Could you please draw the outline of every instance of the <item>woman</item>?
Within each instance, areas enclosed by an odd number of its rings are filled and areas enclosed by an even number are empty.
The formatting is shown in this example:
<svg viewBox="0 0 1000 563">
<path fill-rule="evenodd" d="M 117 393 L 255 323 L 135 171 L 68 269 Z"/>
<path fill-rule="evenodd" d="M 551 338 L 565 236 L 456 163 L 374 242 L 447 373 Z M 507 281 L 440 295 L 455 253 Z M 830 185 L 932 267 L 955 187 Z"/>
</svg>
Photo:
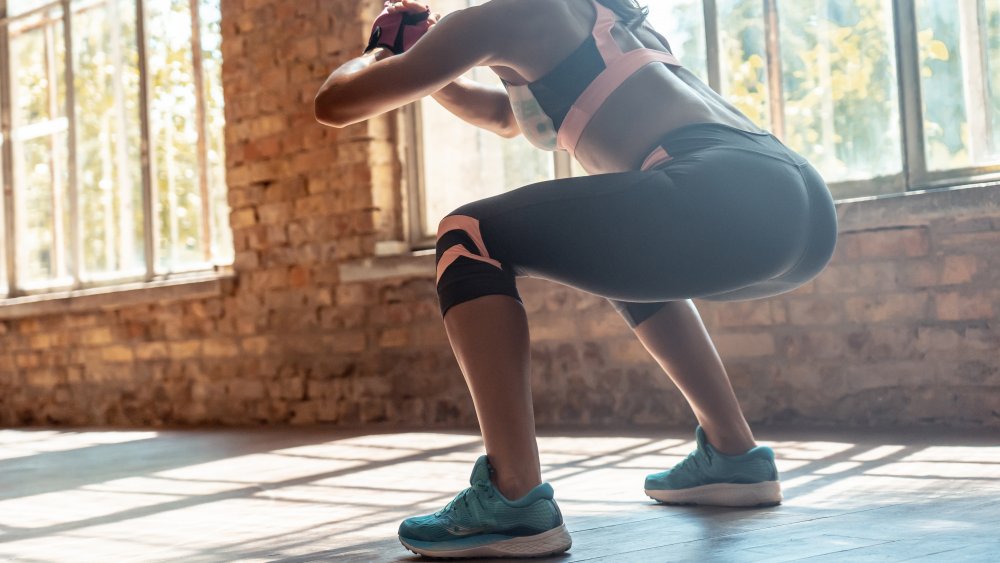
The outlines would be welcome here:
<svg viewBox="0 0 1000 563">
<path fill-rule="evenodd" d="M 437 247 L 437 285 L 447 333 L 474 401 L 487 453 L 475 464 L 470 486 L 436 514 L 404 520 L 398 533 L 404 546 L 420 554 L 443 557 L 545 555 L 568 550 L 571 541 L 549 484 L 541 482 L 529 384 L 529 341 L 527 319 L 516 289 L 516 277 L 531 276 L 555 281 L 608 298 L 688 400 L 698 421 L 696 451 L 675 467 L 645 479 L 646 494 L 664 503 L 740 506 L 775 505 L 782 500 L 772 451 L 756 445 L 717 353 L 690 298 L 733 300 L 769 297 L 794 289 L 818 274 L 831 257 L 836 237 L 836 219 L 830 194 L 817 172 L 802 158 L 756 126 L 679 64 L 634 0 L 497 0 L 459 11 L 438 22 L 421 3 L 407 0 L 387 6 L 376 27 L 368 54 L 348 62 L 330 76 L 315 98 L 317 119 L 341 128 L 431 95 L 461 119 L 509 138 L 521 132 L 539 148 L 568 150 L 591 175 L 540 183 L 462 206 L 440 222 Z M 490 66 L 506 86 L 497 90 L 459 78 L 474 66 Z"/>
</svg>

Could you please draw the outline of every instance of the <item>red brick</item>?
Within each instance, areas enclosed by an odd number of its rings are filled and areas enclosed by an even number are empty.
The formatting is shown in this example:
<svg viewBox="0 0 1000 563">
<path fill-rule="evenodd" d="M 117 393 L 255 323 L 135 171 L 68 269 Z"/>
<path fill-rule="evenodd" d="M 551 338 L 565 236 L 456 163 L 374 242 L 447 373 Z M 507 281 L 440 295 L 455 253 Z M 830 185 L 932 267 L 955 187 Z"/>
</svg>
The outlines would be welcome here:
<svg viewBox="0 0 1000 563">
<path fill-rule="evenodd" d="M 101 348 L 101 356 L 104 361 L 113 362 L 133 362 L 135 358 L 133 350 L 129 346 L 116 345 Z"/>
<path fill-rule="evenodd" d="M 535 316 L 530 319 L 529 333 L 532 341 L 538 342 L 575 339 L 579 333 L 577 320 L 563 315 L 550 315 Z M 595 333 L 618 335 L 622 332 L 621 327 L 601 323 L 600 319 L 585 322 L 587 333 L 584 338 L 592 338 Z"/>
<path fill-rule="evenodd" d="M 234 229 L 238 229 L 252 226 L 257 223 L 257 215 L 254 208 L 245 208 L 241 209 L 236 209 L 230 213 L 230 226 Z"/>
<path fill-rule="evenodd" d="M 96 328 L 87 330 L 82 332 L 80 341 L 82 345 L 92 346 L 96 346 L 108 344 L 112 343 L 112 333 L 109 327 L 98 327 Z"/>
<path fill-rule="evenodd" d="M 993 319 L 995 315 L 992 298 L 989 293 L 984 291 L 972 294 L 963 294 L 956 292 L 940 294 L 935 296 L 936 315 L 939 320 L 946 321 L 979 320 Z"/>
<path fill-rule="evenodd" d="M 838 253 L 842 255 L 849 260 L 924 256 L 929 252 L 929 238 L 926 228 L 908 228 L 867 231 L 843 234 L 839 242 Z"/>
<path fill-rule="evenodd" d="M 714 335 L 713 339 L 721 356 L 725 358 L 757 358 L 775 355 L 776 349 L 773 334 L 766 332 L 755 332 L 753 333 L 725 333 Z"/>
<path fill-rule="evenodd" d="M 180 360 L 199 357 L 202 352 L 202 340 L 186 340 L 188 341 L 172 342 L 168 343 L 170 358 Z"/>
<path fill-rule="evenodd" d="M 335 354 L 342 353 L 359 353 L 367 350 L 367 339 L 365 333 L 361 331 L 355 332 L 345 332 L 323 337 L 324 347 L 331 353 Z"/>
<path fill-rule="evenodd" d="M 146 343 L 140 343 L 135 346 L 135 355 L 138 360 L 160 360 L 169 358 L 167 344 L 162 342 L 150 342 Z"/>
<path fill-rule="evenodd" d="M 311 273 L 309 269 L 301 266 L 294 266 L 289 270 L 288 281 L 290 286 L 294 288 L 302 288 L 308 286 L 311 281 Z"/>
<path fill-rule="evenodd" d="M 843 302 L 828 298 L 802 298 L 787 300 L 789 322 L 794 325 L 823 325 L 838 324 L 844 321 Z"/>
<path fill-rule="evenodd" d="M 847 321 L 864 324 L 890 321 L 915 320 L 926 318 L 930 299 L 928 294 L 920 292 L 910 293 L 882 294 L 870 296 L 848 298 L 845 302 L 845 310 Z"/>
<path fill-rule="evenodd" d="M 381 348 L 397 348 L 409 345 L 411 342 L 409 328 L 389 328 L 380 332 L 378 339 L 378 346 Z"/>
<path fill-rule="evenodd" d="M 371 286 L 367 284 L 344 284 L 337 287 L 336 292 L 336 300 L 337 304 L 342 306 L 359 305 L 374 303 L 374 293 Z"/>
<path fill-rule="evenodd" d="M 942 272 L 941 283 L 948 285 L 965 284 L 971 282 L 974 278 L 978 271 L 979 259 L 975 256 L 946 256 L 944 262 Z"/>
</svg>

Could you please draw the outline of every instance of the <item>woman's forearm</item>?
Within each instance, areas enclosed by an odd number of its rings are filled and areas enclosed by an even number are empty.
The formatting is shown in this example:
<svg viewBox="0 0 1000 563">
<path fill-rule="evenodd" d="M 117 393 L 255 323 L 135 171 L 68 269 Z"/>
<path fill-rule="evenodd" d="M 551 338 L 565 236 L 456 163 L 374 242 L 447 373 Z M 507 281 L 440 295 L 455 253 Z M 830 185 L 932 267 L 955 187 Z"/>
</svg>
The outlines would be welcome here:
<svg viewBox="0 0 1000 563">
<path fill-rule="evenodd" d="M 331 73 L 319 90 L 314 101 L 314 109 L 316 120 L 331 125 L 336 125 L 337 107 L 327 94 L 338 84 L 351 79 L 352 75 L 394 54 L 386 48 L 378 48 L 370 52 L 350 60 Z"/>
<path fill-rule="evenodd" d="M 507 95 L 501 90 L 490 87 L 465 78 L 460 78 L 433 94 L 433 98 L 449 111 L 466 122 L 508 138 L 518 135 L 520 131 L 514 118 Z"/>
</svg>

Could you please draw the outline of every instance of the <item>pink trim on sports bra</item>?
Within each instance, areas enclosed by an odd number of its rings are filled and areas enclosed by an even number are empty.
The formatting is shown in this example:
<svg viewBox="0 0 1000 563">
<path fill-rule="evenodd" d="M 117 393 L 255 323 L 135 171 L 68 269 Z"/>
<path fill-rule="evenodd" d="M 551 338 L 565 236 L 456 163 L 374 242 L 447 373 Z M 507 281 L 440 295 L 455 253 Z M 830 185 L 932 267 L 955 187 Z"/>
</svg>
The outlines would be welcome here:
<svg viewBox="0 0 1000 563">
<path fill-rule="evenodd" d="M 621 56 L 623 52 L 620 47 L 615 41 L 611 32 L 618 19 L 614 12 L 598 2 L 594 1 L 593 4 L 598 13 L 592 33 L 599 51 L 607 64 Z"/>
<path fill-rule="evenodd" d="M 673 160 L 673 158 L 661 145 L 651 153 L 646 159 L 639 170 L 644 171 L 650 170 L 660 165 Z"/>
<path fill-rule="evenodd" d="M 615 90 L 642 67 L 655 62 L 660 62 L 673 66 L 683 66 L 673 54 L 646 48 L 642 48 L 624 53 L 612 36 L 611 32 L 617 20 L 614 12 L 597 2 L 593 2 L 597 12 L 597 17 L 593 31 L 593 35 L 605 64 L 605 69 L 584 91 L 570 109 L 559 130 L 557 138 L 559 147 L 573 155 L 585 129 L 595 114 Z"/>
</svg>

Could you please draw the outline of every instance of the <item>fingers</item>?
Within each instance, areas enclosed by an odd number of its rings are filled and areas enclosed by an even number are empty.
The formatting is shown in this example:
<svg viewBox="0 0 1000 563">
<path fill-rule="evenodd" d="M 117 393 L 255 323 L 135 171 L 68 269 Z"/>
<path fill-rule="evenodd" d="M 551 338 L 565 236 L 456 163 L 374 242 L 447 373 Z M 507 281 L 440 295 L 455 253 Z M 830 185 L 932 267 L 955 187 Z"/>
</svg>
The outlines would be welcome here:
<svg viewBox="0 0 1000 563">
<path fill-rule="evenodd" d="M 412 0 L 405 0 L 391 1 L 387 0 L 384 2 L 384 6 L 390 14 L 400 11 L 414 13 L 428 12 L 429 8 L 426 4 Z"/>
</svg>

